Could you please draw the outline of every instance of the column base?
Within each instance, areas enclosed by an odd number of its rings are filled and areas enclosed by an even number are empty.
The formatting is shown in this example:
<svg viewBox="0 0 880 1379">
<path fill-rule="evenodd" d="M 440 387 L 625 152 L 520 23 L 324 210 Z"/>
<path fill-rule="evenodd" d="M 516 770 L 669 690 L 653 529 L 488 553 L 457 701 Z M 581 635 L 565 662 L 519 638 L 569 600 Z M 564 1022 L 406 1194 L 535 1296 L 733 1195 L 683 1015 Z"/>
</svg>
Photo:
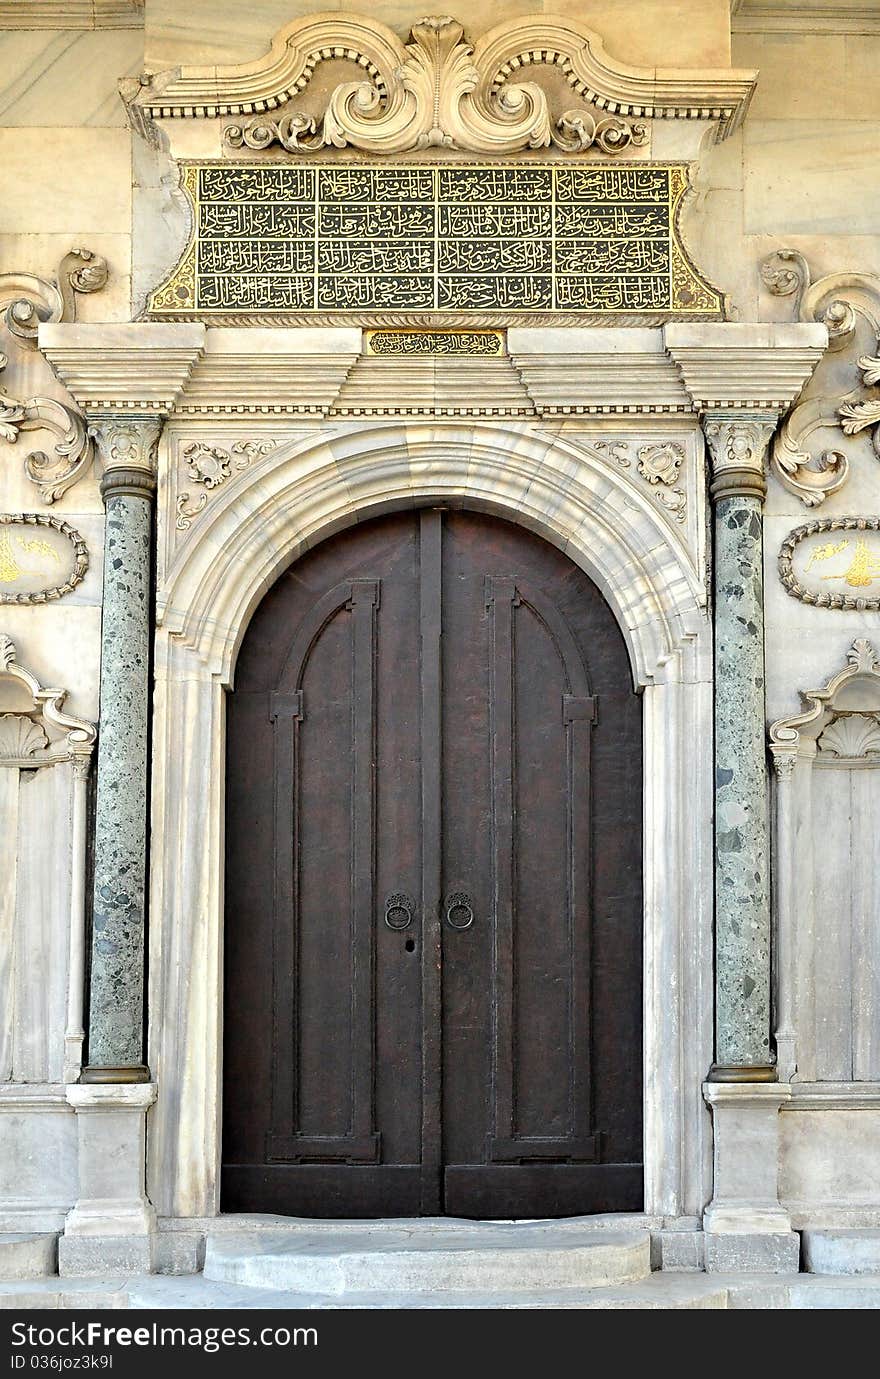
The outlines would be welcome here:
<svg viewBox="0 0 880 1379">
<path fill-rule="evenodd" d="M 124 1085 L 150 1083 L 151 1078 L 150 1069 L 145 1065 L 138 1065 L 119 1067 L 114 1067 L 87 1065 L 80 1074 L 80 1080 L 81 1084 L 102 1085 Z"/>
<path fill-rule="evenodd" d="M 774 1083 L 778 1081 L 778 1072 L 775 1065 L 713 1065 L 706 1077 L 709 1083 L 722 1083 L 735 1084 Z"/>
<path fill-rule="evenodd" d="M 76 1112 L 79 1148 L 80 1197 L 66 1219 L 64 1233 L 59 1241 L 59 1275 L 66 1276 L 150 1273 L 154 1267 L 156 1236 L 156 1214 L 145 1193 L 145 1124 L 147 1111 L 157 1095 L 154 1083 L 152 1084 L 76 1085 L 66 1088 L 67 1099 Z"/>
<path fill-rule="evenodd" d="M 739 1081 L 708 1081 L 702 1090 L 712 1112 L 714 1137 L 714 1196 L 704 1215 L 706 1272 L 798 1272 L 800 1248 L 799 1236 L 791 1228 L 791 1221 L 778 1196 L 779 1140 L 779 1109 L 792 1096 L 789 1085 L 758 1080 L 750 1083 Z"/>
</svg>

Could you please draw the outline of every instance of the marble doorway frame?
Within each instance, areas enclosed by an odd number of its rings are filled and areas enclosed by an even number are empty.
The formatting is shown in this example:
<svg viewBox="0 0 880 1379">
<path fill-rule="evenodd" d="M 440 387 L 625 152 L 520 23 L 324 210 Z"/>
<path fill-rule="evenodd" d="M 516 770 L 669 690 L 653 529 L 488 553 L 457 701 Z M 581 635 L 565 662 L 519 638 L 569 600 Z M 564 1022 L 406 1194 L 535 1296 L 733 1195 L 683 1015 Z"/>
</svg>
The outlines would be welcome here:
<svg viewBox="0 0 880 1379">
<path fill-rule="evenodd" d="M 711 1127 L 700 1086 L 712 1059 L 713 977 L 712 940 L 712 635 L 701 574 L 643 486 L 541 421 L 407 421 L 314 423 L 297 431 L 215 496 L 170 559 L 162 554 L 175 523 L 176 495 L 169 455 L 176 438 L 166 430 L 159 479 L 159 550 L 153 748 L 149 1059 L 160 1092 L 148 1122 L 148 1192 L 161 1218 L 213 1217 L 219 1212 L 222 1076 L 225 693 L 233 685 L 236 654 L 251 614 L 276 577 L 301 553 L 335 531 L 382 512 L 434 501 L 484 510 L 527 526 L 566 552 L 601 588 L 620 624 L 644 704 L 644 1016 L 645 1212 L 668 1219 L 698 1218 L 711 1190 Z M 702 441 L 695 417 L 681 419 L 698 477 L 692 492 L 703 518 Z M 628 427 L 614 423 L 606 440 L 625 440 Z"/>
</svg>

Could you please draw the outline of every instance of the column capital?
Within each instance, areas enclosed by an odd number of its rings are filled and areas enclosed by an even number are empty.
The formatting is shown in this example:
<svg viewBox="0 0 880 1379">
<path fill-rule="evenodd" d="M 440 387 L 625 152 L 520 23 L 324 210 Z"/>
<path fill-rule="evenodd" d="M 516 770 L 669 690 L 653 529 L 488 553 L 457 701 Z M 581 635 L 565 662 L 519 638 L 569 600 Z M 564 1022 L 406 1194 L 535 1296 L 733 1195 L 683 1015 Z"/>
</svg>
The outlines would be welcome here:
<svg viewBox="0 0 880 1379">
<path fill-rule="evenodd" d="M 733 412 L 714 411 L 703 416 L 703 429 L 712 458 L 712 476 L 710 492 L 714 501 L 727 497 L 736 496 L 756 499 L 762 504 L 766 493 L 765 460 L 768 447 L 776 426 L 776 413 L 771 411 L 749 413 L 737 411 Z"/>
<path fill-rule="evenodd" d="M 95 442 L 101 493 L 105 503 L 110 496 L 127 494 L 151 500 L 156 488 L 158 443 L 164 421 L 162 416 L 94 411 L 89 419 L 88 434 Z"/>
</svg>

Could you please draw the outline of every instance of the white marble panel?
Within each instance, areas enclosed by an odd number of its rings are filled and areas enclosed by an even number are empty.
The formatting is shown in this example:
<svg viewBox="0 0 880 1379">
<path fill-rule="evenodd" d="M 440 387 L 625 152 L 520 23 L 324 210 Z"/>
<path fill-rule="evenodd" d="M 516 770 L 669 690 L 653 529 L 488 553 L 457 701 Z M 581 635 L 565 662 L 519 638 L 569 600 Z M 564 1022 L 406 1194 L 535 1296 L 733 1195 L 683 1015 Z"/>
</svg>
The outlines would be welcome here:
<svg viewBox="0 0 880 1379">
<path fill-rule="evenodd" d="M 852 994 L 853 1048 L 853 1078 L 857 1080 L 880 1079 L 880 909 L 880 882 L 877 865 L 876 841 L 880 825 L 880 769 L 849 771 L 852 827 L 850 866 L 853 984 Z"/>
<path fill-rule="evenodd" d="M 818 113 L 830 120 L 869 118 L 862 91 L 850 91 L 843 77 L 847 39 L 842 35 L 826 34 L 765 34 L 735 34 L 732 45 L 734 65 L 759 70 L 759 80 L 750 111 L 749 120 L 783 119 L 813 119 Z"/>
<path fill-rule="evenodd" d="M 852 907 L 850 868 L 852 833 L 850 810 L 850 772 L 834 769 L 815 769 L 812 780 L 814 832 L 812 853 L 814 869 L 814 924 L 813 979 L 815 986 L 815 1022 L 816 1078 L 846 1081 L 852 1079 L 852 1009 L 853 957 L 851 949 Z"/>
<path fill-rule="evenodd" d="M 72 791 L 72 769 L 69 763 L 20 774 L 13 1025 L 13 1075 L 16 1081 L 35 1082 L 61 1081 L 63 1073 L 64 1036 L 66 1013 L 71 869 L 70 846 L 70 815 Z"/>
<path fill-rule="evenodd" d="M 749 234 L 770 234 L 787 237 L 793 234 L 874 234 L 880 218 L 880 180 L 876 179 L 877 147 L 876 125 L 872 122 L 840 120 L 830 123 L 820 118 L 815 119 L 747 121 L 744 132 L 745 156 L 745 231 Z"/>
<path fill-rule="evenodd" d="M 63 1087 L 0 1087 L 0 1230 L 57 1229 L 60 1221 L 51 1221 L 51 1213 L 67 1210 L 77 1198 L 77 1144 L 75 1116 L 64 1100 Z M 38 1222 L 41 1210 L 46 1215 L 43 1223 Z"/>
<path fill-rule="evenodd" d="M 619 0 L 575 0 L 564 7 L 564 15 L 589 25 L 604 38 L 608 51 L 626 63 L 700 68 L 729 65 L 730 42 L 728 0 L 641 0 L 639 5 L 622 5 Z M 150 0 L 146 13 L 146 65 L 154 70 L 181 64 L 240 62 L 260 56 L 267 48 L 275 31 L 297 17 L 315 12 L 315 5 L 305 0 L 266 0 L 258 6 L 242 6 L 231 0 L 191 0 L 184 6 L 172 0 Z M 466 8 L 455 11 L 472 39 L 496 24 L 525 15 L 560 12 L 559 0 L 471 0 Z M 422 14 L 407 0 L 384 0 L 370 7 L 370 14 L 405 37 Z M 320 7 L 323 13 L 352 10 L 347 0 L 328 0 Z"/>
<path fill-rule="evenodd" d="M 95 721 L 98 715 L 98 678 L 101 614 L 100 606 L 85 607 L 69 606 L 65 598 L 57 602 L 36 607 L 21 605 L 0 605 L 0 629 L 12 638 L 26 664 L 38 673 L 43 684 L 62 687 L 68 691 L 64 707 L 69 713 Z"/>
<path fill-rule="evenodd" d="M 789 1209 L 808 1207 L 854 1206 L 877 1207 L 880 1203 L 880 1110 L 808 1110 L 787 1109 L 781 1116 L 780 1139 L 780 1198 Z"/>
<path fill-rule="evenodd" d="M 95 231 L 107 233 L 129 233 L 131 204 L 130 150 L 131 135 L 127 129 L 92 128 L 86 129 L 59 127 L 0 130 L 0 233 L 20 233 L 37 230 L 41 233 L 67 232 L 79 239 Z"/>
<path fill-rule="evenodd" d="M 0 885 L 0 1082 L 8 1080 L 12 1074 L 14 1005 L 13 994 L 16 926 L 15 905 L 17 890 L 19 771 L 15 768 L 0 768 L 0 877 L 3 881 Z"/>
<path fill-rule="evenodd" d="M 143 32 L 133 29 L 98 31 L 16 31 L 3 34 L 0 73 L 0 124 L 6 127 L 57 126 L 59 111 L 64 110 L 65 123 L 71 127 L 96 126 L 124 127 L 127 119 L 117 87 L 118 78 L 137 75 L 143 67 Z"/>
</svg>

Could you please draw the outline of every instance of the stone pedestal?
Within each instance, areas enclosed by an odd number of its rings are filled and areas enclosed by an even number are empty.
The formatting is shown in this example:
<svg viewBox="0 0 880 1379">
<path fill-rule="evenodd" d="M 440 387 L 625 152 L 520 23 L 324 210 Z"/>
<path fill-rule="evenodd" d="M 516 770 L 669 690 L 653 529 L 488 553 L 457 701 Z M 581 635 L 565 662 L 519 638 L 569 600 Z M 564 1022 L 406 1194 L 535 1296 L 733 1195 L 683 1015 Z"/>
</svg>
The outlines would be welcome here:
<svg viewBox="0 0 880 1379">
<path fill-rule="evenodd" d="M 64 1275 L 103 1275 L 148 1273 L 152 1271 L 156 1228 L 155 1213 L 145 1194 L 146 1112 L 157 1096 L 155 1083 L 119 1085 L 76 1085 L 66 1088 L 67 1101 L 76 1111 L 79 1155 L 79 1198 L 66 1219 L 64 1234 L 59 1241 L 59 1274 Z"/>
<path fill-rule="evenodd" d="M 792 1096 L 788 1084 L 740 1084 L 711 1082 L 704 1084 L 704 1096 L 712 1111 L 714 1127 L 714 1194 L 704 1216 L 706 1270 L 711 1271 L 783 1272 L 797 1271 L 799 1264 L 799 1236 L 791 1230 L 791 1222 L 778 1197 L 779 1149 L 779 1110 Z"/>
</svg>

